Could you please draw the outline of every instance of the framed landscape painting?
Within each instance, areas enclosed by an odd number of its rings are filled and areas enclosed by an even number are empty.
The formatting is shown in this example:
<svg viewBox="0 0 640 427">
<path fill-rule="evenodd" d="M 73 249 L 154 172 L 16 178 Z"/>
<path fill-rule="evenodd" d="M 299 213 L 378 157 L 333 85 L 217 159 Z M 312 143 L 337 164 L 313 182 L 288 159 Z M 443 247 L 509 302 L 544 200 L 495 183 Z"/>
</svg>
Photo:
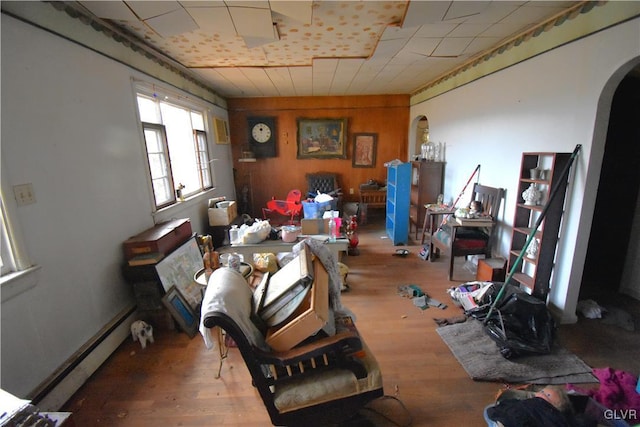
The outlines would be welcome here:
<svg viewBox="0 0 640 427">
<path fill-rule="evenodd" d="M 346 148 L 346 139 L 347 119 L 317 119 L 299 118 L 297 122 L 298 127 L 297 132 L 297 159 L 326 159 L 337 158 L 344 159 L 347 157 Z"/>
</svg>

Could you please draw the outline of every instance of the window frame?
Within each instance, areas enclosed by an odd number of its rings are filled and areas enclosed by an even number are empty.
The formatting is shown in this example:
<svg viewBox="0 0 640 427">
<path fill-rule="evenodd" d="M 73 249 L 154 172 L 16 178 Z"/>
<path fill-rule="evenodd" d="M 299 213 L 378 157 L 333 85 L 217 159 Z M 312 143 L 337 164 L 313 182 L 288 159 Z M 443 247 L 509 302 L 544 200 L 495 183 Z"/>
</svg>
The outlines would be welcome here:
<svg viewBox="0 0 640 427">
<path fill-rule="evenodd" d="M 175 188 L 175 184 L 173 178 L 172 168 L 170 158 L 165 126 L 160 124 L 145 122 L 141 122 L 143 130 L 143 134 L 145 145 L 145 150 L 149 174 L 148 177 L 150 180 L 152 191 L 154 195 L 154 204 L 158 210 L 176 203 L 177 199 L 175 191 L 171 191 L 169 199 L 165 202 L 161 204 L 157 204 L 156 187 L 153 180 L 162 179 L 159 177 L 154 178 L 153 175 L 150 155 L 146 138 L 146 130 L 149 129 L 159 132 L 162 141 L 161 145 L 163 149 L 161 153 L 167 168 L 163 171 L 166 173 L 167 184 L 169 188 Z"/>
<path fill-rule="evenodd" d="M 176 193 L 178 182 L 174 174 L 175 170 L 171 162 L 171 152 L 170 148 L 173 142 L 168 140 L 167 124 L 162 114 L 160 106 L 163 102 L 173 107 L 184 109 L 191 115 L 196 114 L 202 116 L 202 129 L 195 129 L 192 120 L 190 136 L 193 153 L 195 160 L 196 174 L 199 180 L 199 188 L 182 195 L 188 198 L 196 197 L 215 188 L 214 173 L 212 166 L 212 157 L 211 112 L 209 106 L 192 98 L 153 84 L 132 79 L 137 121 L 140 125 L 143 148 L 147 166 L 147 178 L 152 194 L 151 202 L 155 212 L 182 203 L 184 199 L 179 199 Z M 171 198 L 158 204 L 152 175 L 151 162 L 145 132 L 147 128 L 156 131 L 161 128 L 162 136 L 162 142 L 167 164 L 168 182 L 172 189 Z M 158 107 L 161 124 L 142 120 L 141 114 L 138 102 L 139 97 L 144 97 L 155 102 Z M 206 151 L 201 151 L 198 138 L 202 138 L 203 146 Z M 187 147 L 188 141 L 184 140 L 184 147 Z"/>
</svg>

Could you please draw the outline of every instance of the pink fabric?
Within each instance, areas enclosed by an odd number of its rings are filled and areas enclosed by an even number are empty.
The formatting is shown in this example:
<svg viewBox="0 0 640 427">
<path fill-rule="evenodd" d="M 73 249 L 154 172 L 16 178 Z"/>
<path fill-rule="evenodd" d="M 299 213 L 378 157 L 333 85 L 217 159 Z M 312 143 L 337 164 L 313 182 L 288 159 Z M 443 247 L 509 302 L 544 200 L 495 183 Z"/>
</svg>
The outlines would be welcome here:
<svg viewBox="0 0 640 427">
<path fill-rule="evenodd" d="M 633 417 L 626 420 L 634 423 L 639 420 L 640 412 L 640 394 L 636 392 L 636 386 L 638 381 L 638 377 L 627 372 L 608 368 L 593 369 L 594 375 L 598 378 L 600 385 L 599 389 L 589 390 L 581 390 L 571 385 L 567 387 L 589 396 L 609 409 L 614 410 L 623 411 L 631 409 L 635 410 L 635 414 L 633 411 L 625 412 Z"/>
</svg>

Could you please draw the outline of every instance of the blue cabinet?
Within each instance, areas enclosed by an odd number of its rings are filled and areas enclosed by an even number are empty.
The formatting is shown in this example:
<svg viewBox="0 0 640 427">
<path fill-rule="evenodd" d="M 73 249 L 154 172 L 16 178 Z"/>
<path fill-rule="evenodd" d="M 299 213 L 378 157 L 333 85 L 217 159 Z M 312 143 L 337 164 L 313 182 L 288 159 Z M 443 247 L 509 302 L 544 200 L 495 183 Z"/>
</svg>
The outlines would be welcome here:
<svg viewBox="0 0 640 427">
<path fill-rule="evenodd" d="M 387 175 L 387 193 L 386 216 L 386 230 L 389 237 L 392 241 L 394 245 L 408 244 L 409 226 L 410 193 L 411 183 L 411 163 L 390 162 L 387 166 L 388 170 Z"/>
</svg>

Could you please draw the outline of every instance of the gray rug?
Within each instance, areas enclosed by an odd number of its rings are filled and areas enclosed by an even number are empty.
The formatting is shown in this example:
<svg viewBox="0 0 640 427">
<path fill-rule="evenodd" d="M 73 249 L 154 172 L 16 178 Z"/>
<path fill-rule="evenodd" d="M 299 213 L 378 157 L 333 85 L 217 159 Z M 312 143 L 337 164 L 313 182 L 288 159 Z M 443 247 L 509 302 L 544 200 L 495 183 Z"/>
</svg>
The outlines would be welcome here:
<svg viewBox="0 0 640 427">
<path fill-rule="evenodd" d="M 470 319 L 465 322 L 437 328 L 438 333 L 471 378 L 478 381 L 491 381 L 513 383 L 549 384 L 582 383 L 592 383 L 598 381 L 592 373 L 592 369 L 576 356 L 556 343 L 551 354 L 521 357 L 513 359 L 506 359 L 501 356 L 497 344 L 484 332 L 482 323 L 474 319 Z"/>
</svg>

